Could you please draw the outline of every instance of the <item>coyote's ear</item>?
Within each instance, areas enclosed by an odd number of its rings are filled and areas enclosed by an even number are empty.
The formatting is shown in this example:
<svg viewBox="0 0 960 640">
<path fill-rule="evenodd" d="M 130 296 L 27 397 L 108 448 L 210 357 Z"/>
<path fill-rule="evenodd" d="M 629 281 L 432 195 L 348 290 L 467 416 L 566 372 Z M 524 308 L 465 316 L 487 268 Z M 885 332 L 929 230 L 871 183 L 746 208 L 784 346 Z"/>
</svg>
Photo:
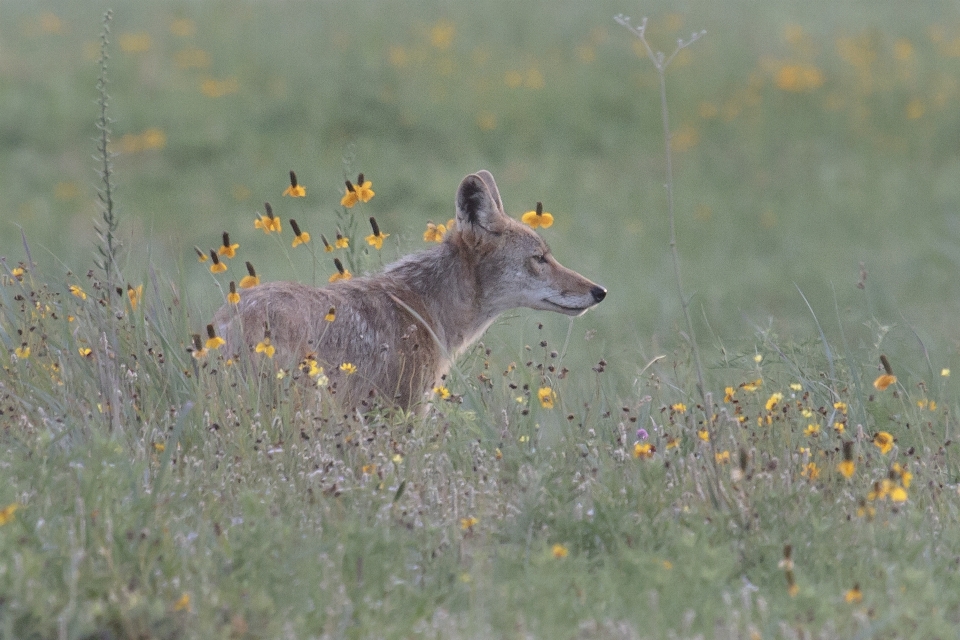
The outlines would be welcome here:
<svg viewBox="0 0 960 640">
<path fill-rule="evenodd" d="M 493 195 L 481 176 L 477 174 L 472 174 L 464 178 L 458 189 L 456 199 L 456 215 L 458 228 L 465 230 L 474 227 L 479 227 L 489 231 L 494 231 L 497 223 L 504 214 L 499 203 L 499 198 Z"/>
<path fill-rule="evenodd" d="M 500 211 L 505 214 L 505 211 L 499 191 L 493 176 L 488 170 L 479 170 L 476 174 L 483 181 L 493 198 Z"/>
</svg>

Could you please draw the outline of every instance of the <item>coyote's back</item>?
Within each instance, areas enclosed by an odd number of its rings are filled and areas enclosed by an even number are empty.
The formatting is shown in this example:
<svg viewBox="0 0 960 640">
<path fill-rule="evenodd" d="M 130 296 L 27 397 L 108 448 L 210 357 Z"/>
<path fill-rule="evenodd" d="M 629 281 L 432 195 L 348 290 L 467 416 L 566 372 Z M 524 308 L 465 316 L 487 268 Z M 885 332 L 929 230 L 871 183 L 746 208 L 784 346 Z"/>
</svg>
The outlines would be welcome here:
<svg viewBox="0 0 960 640">
<path fill-rule="evenodd" d="M 482 334 L 501 312 L 522 306 L 578 316 L 605 298 L 606 290 L 557 262 L 538 233 L 506 215 L 492 174 L 482 171 L 465 177 L 456 194 L 456 223 L 439 246 L 405 257 L 387 266 L 383 272 L 315 288 L 292 282 L 267 282 L 245 292 L 237 305 L 224 305 L 213 320 L 226 339 L 229 352 L 241 359 L 268 335 L 280 366 L 321 365 L 329 381 L 329 391 L 345 406 L 355 406 L 374 396 L 407 409 L 419 403 L 448 371 L 453 360 Z"/>
</svg>

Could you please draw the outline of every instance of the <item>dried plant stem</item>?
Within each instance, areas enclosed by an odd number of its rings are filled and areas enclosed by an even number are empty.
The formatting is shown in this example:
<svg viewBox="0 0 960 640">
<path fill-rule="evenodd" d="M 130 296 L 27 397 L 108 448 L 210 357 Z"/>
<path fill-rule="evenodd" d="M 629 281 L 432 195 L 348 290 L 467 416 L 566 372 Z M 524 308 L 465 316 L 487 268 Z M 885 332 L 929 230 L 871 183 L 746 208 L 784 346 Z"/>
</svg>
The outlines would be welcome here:
<svg viewBox="0 0 960 640">
<path fill-rule="evenodd" d="M 119 268 L 117 264 L 117 258 L 121 247 L 117 237 L 119 221 L 115 208 L 113 198 L 112 167 L 112 155 L 109 150 L 112 121 L 107 114 L 109 96 L 106 91 L 107 81 L 107 68 L 110 20 L 112 20 L 112 10 L 107 10 L 103 17 L 100 38 L 99 76 L 97 83 L 99 114 L 96 124 L 98 132 L 96 157 L 100 165 L 98 172 L 101 182 L 98 188 L 98 197 L 102 213 L 102 220 L 96 227 L 99 243 L 96 249 L 100 257 L 95 263 L 104 273 L 107 296 L 112 296 L 115 282 L 119 280 Z"/>
<path fill-rule="evenodd" d="M 95 226 L 98 239 L 96 250 L 95 264 L 103 272 L 106 300 L 111 302 L 116 294 L 119 305 L 123 306 L 122 279 L 117 260 L 121 248 L 117 235 L 119 222 L 113 198 L 112 154 L 110 150 L 111 120 L 108 116 L 107 71 L 109 37 L 112 11 L 108 10 L 103 14 L 100 37 L 99 75 L 96 86 L 98 97 L 99 114 L 96 123 L 98 134 L 96 159 L 99 165 L 97 171 L 101 183 L 98 187 L 98 198 L 101 211 L 101 220 Z M 103 415 L 107 432 L 112 433 L 120 429 L 123 423 L 121 417 L 121 398 L 116 394 L 120 387 L 118 362 L 113 358 L 98 359 L 100 395 L 104 406 Z M 116 354 L 119 349 L 119 335 L 115 313 L 106 313 L 107 325 L 101 336 L 103 349 Z"/>
<path fill-rule="evenodd" d="M 675 212 L 671 139 L 666 88 L 666 69 L 680 51 L 689 46 L 705 35 L 705 31 L 693 33 L 689 40 L 678 39 L 676 49 L 668 56 L 661 52 L 655 52 L 644 37 L 648 19 L 644 18 L 639 26 L 633 26 L 627 16 L 619 15 L 614 19 L 640 39 L 658 74 L 659 80 L 662 126 L 665 144 L 666 187 L 670 232 L 669 243 L 675 277 L 687 330 L 687 340 L 691 348 L 695 362 L 698 389 L 703 405 L 704 412 L 709 416 L 710 408 L 707 402 L 703 368 L 689 306 L 690 299 L 685 295 L 682 283 L 680 261 L 676 237 Z"/>
</svg>

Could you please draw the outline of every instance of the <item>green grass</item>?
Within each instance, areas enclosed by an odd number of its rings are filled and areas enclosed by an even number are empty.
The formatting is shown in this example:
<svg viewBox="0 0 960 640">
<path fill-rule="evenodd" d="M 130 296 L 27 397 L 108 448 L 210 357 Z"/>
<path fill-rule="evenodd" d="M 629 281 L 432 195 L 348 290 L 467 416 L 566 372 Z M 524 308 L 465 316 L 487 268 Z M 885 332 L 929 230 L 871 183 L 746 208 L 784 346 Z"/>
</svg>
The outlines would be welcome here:
<svg viewBox="0 0 960 640">
<path fill-rule="evenodd" d="M 880 3 L 867 16 L 841 3 L 509 3 L 425 3 L 413 9 L 373 2 L 114 3 L 109 69 L 123 286 L 144 286 L 140 305 L 106 294 L 95 267 L 96 39 L 103 8 L 63 3 L 0 3 L 0 280 L 0 506 L 20 505 L 0 518 L 0 638 L 492 637 L 953 637 L 960 626 L 956 385 L 941 369 L 957 368 L 958 167 L 954 158 L 960 18 L 953 5 Z M 289 246 L 291 216 L 318 241 L 342 228 L 351 238 L 350 269 L 366 270 L 420 247 L 426 221 L 446 222 L 459 179 L 478 168 L 490 168 L 515 216 L 541 200 L 558 222 L 543 232 L 560 261 L 609 287 L 607 301 L 575 321 L 529 312 L 511 313 L 462 360 L 448 401 L 424 419 L 374 413 L 361 421 L 314 404 L 290 378 L 241 378 L 215 354 L 197 361 L 187 351 L 249 259 L 263 278 L 322 282 L 333 271 L 327 254 Z M 702 27 L 709 32 L 667 74 L 674 132 L 679 251 L 706 367 L 710 408 L 699 402 L 669 257 L 656 74 L 612 15 L 651 16 L 651 38 L 660 49 Z M 227 274 L 213 277 L 193 252 L 218 247 L 223 230 L 242 245 Z M 363 171 L 378 194 L 354 217 L 338 208 L 343 182 Z M 281 242 L 252 227 L 266 200 L 285 221 Z M 882 392 L 873 388 L 881 352 L 890 357 L 899 382 Z M 379 254 L 364 244 L 369 214 L 390 236 Z M 280 197 L 291 168 L 308 190 L 304 200 Z M 648 431 L 653 457 L 634 457 L 638 428 Z M 536 390 L 546 384 L 558 392 L 554 409 L 539 406 Z M 856 468 L 850 479 L 837 472 L 847 442 Z M 876 432 L 892 433 L 896 445 L 886 454 L 873 441 Z M 859 584 L 862 602 L 844 599 Z"/>
</svg>

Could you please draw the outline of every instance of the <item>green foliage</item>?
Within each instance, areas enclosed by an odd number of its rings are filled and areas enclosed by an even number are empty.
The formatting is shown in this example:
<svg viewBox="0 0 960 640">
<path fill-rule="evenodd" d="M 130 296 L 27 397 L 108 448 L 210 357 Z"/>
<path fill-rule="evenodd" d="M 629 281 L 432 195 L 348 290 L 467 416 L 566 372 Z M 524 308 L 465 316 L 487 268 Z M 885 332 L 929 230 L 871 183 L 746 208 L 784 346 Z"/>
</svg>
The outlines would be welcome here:
<svg viewBox="0 0 960 640">
<path fill-rule="evenodd" d="M 327 398 L 265 364 L 260 374 L 244 377 L 216 351 L 190 356 L 189 317 L 170 286 L 157 286 L 123 311 L 112 310 L 93 274 L 70 290 L 59 276 L 28 270 L 5 276 L 1 335 L 23 337 L 31 352 L 3 350 L 0 401 L 5 476 L 0 505 L 19 505 L 0 524 L 0 622 L 9 637 L 48 637 L 64 627 L 76 637 L 272 637 L 284 634 L 503 635 L 520 628 L 536 635 L 688 635 L 700 633 L 791 637 L 802 632 L 849 636 L 872 629 L 898 637 L 930 637 L 955 631 L 960 610 L 952 550 L 958 547 L 956 465 L 949 454 L 952 402 L 941 376 L 909 389 L 900 382 L 879 393 L 842 359 L 827 363 L 821 343 L 795 344 L 768 334 L 758 336 L 759 353 L 727 354 L 729 363 L 708 373 L 709 421 L 694 405 L 696 375 L 687 355 L 677 353 L 652 365 L 628 397 L 608 393 L 603 362 L 592 370 L 563 369 L 547 340 L 518 354 L 517 363 L 498 370 L 482 344 L 461 365 L 466 374 L 424 419 L 374 411 L 363 418 L 340 414 Z M 849 479 L 838 473 L 845 442 L 851 443 L 854 472 Z M 536 391 L 548 384 L 557 395 L 552 410 L 540 405 Z M 885 454 L 876 433 L 889 432 L 896 442 Z M 99 329 L 111 323 L 117 330 L 116 346 Z M 857 584 L 864 601 L 844 601 Z M 636 453 L 637 442 L 654 446 L 649 456 Z"/>
</svg>

